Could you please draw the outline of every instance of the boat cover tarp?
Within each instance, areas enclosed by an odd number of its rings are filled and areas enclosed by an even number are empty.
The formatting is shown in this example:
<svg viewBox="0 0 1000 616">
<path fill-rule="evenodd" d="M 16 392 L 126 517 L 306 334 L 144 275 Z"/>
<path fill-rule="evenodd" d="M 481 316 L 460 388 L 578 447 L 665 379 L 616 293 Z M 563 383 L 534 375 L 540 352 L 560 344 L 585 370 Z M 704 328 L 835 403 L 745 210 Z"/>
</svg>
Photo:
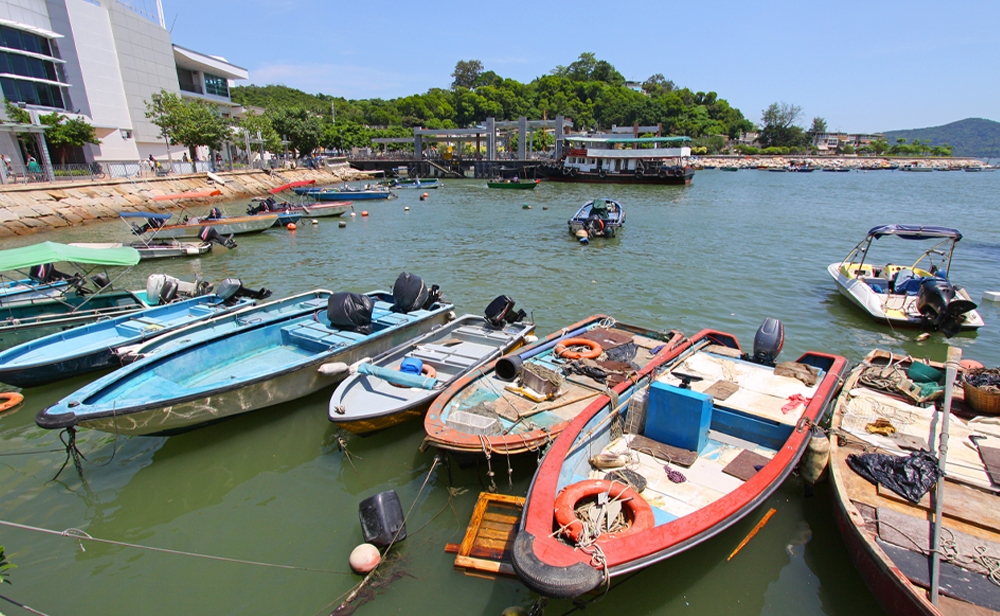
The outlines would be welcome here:
<svg viewBox="0 0 1000 616">
<path fill-rule="evenodd" d="M 958 242 L 963 236 L 957 229 L 943 227 L 933 226 L 899 225 L 882 225 L 873 228 L 869 231 L 868 235 L 878 239 L 887 235 L 894 235 L 903 239 L 918 240 L 940 238 L 951 238 Z"/>
<path fill-rule="evenodd" d="M 372 332 L 371 322 L 375 303 L 371 296 L 348 292 L 336 292 L 329 297 L 327 311 L 328 317 L 332 326 L 346 329 L 367 335 Z"/>
<path fill-rule="evenodd" d="M 110 248 L 91 248 L 61 244 L 52 242 L 44 242 L 38 244 L 0 251 L 0 271 L 10 271 L 48 263 L 65 262 L 112 266 L 133 266 L 140 261 L 140 253 L 132 247 Z"/>
<path fill-rule="evenodd" d="M 923 450 L 911 453 L 908 457 L 877 453 L 852 454 L 847 457 L 847 464 L 857 473 L 874 484 L 880 484 L 915 504 L 937 483 L 940 473 L 937 458 Z"/>
<path fill-rule="evenodd" d="M 120 212 L 119 215 L 122 218 L 137 218 L 161 220 L 167 220 L 171 217 L 170 213 L 137 212 L 136 212 Z"/>
</svg>

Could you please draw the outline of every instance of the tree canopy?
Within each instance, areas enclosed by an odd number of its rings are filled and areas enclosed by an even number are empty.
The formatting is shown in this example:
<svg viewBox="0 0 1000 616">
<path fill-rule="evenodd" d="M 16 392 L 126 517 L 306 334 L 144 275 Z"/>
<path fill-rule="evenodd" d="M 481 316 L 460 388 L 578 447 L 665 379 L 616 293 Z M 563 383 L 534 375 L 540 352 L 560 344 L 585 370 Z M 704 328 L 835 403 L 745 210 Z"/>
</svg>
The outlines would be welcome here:
<svg viewBox="0 0 1000 616">
<path fill-rule="evenodd" d="M 207 146 L 214 149 L 219 149 L 224 141 L 232 137 L 228 123 L 219 115 L 216 105 L 199 100 L 182 98 L 176 94 L 163 90 L 151 96 L 151 100 L 146 101 L 146 117 L 161 130 L 161 136 L 166 137 L 170 142 L 187 146 L 192 161 L 196 159 L 195 149 L 200 146 Z"/>
<path fill-rule="evenodd" d="M 71 119 L 64 115 L 55 112 L 53 113 L 39 116 L 40 123 L 45 126 L 45 137 L 49 147 L 58 152 L 61 165 L 66 163 L 71 148 L 81 147 L 87 144 L 99 144 L 94 127 L 82 119 L 75 118 Z"/>
<path fill-rule="evenodd" d="M 803 129 L 795 124 L 802 114 L 802 107 L 784 102 L 775 102 L 762 112 L 760 135 L 758 141 L 765 147 L 795 147 L 801 145 L 806 138 Z"/>
<path fill-rule="evenodd" d="M 499 120 L 515 120 L 521 116 L 551 119 L 560 114 L 572 120 L 577 130 L 608 129 L 613 125 L 663 125 L 664 134 L 686 135 L 696 138 L 720 135 L 735 137 L 754 126 L 743 114 L 714 92 L 696 92 L 678 86 L 659 73 L 645 80 L 641 92 L 626 86 L 624 76 L 609 63 L 588 52 L 567 66 L 560 66 L 528 83 L 522 83 L 486 69 L 479 60 L 461 60 L 456 64 L 450 89 L 432 88 L 425 92 L 389 100 L 377 99 L 350 100 L 323 94 L 310 94 L 283 86 L 239 86 L 232 89 L 233 100 L 243 105 L 265 108 L 278 132 L 295 141 L 279 127 L 278 117 L 292 110 L 306 111 L 320 126 L 318 144 L 339 149 L 369 145 L 372 136 L 404 136 L 413 133 L 399 130 L 419 126 L 434 129 L 460 128 L 479 124 L 489 117 Z M 332 118 L 331 103 L 336 106 L 336 120 Z"/>
</svg>

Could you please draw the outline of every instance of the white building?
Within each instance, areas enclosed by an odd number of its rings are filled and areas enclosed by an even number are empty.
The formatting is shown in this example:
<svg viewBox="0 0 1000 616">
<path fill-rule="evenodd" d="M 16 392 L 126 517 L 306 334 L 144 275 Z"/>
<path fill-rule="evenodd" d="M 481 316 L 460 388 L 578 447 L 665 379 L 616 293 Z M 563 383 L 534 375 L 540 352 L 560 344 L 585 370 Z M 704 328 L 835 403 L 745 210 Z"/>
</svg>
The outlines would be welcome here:
<svg viewBox="0 0 1000 616">
<path fill-rule="evenodd" d="M 239 107 L 231 102 L 229 90 L 232 81 L 249 79 L 247 70 L 219 58 L 173 45 L 164 24 L 161 0 L 0 0 L 0 83 L 4 98 L 18 104 L 35 116 L 57 111 L 71 117 L 80 116 L 94 126 L 101 145 L 85 147 L 82 154 L 86 161 L 135 161 L 149 157 L 166 158 L 167 147 L 156 126 L 145 117 L 146 101 L 162 90 L 219 104 L 222 115 L 238 115 Z M 21 163 L 21 152 L 11 132 L 0 132 L 0 152 Z M 171 154 L 179 160 L 186 147 L 172 145 Z"/>
</svg>

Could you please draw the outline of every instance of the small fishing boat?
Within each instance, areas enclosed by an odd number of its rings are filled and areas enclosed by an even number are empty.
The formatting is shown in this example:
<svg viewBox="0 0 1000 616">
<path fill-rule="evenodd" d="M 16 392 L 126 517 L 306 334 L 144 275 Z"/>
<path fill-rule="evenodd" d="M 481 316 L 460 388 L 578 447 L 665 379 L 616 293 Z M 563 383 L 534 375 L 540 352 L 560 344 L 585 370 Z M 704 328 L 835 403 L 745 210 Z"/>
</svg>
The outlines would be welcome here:
<svg viewBox="0 0 1000 616">
<path fill-rule="evenodd" d="M 237 280 L 227 280 L 221 285 L 218 293 L 209 295 L 205 294 L 157 306 L 111 319 L 103 320 L 39 338 L 0 352 L 0 382 L 19 387 L 36 387 L 83 374 L 121 365 L 115 352 L 120 347 L 159 336 L 199 321 L 242 308 L 268 296 L 270 291 L 263 290 L 259 293 L 247 292 Z M 199 290 L 207 291 L 212 287 L 208 286 Z"/>
<path fill-rule="evenodd" d="M 272 197 L 261 198 L 257 196 L 247 208 L 247 213 L 251 215 L 266 211 L 282 212 L 286 211 L 316 218 L 323 217 L 333 217 L 340 216 L 353 208 L 352 201 L 341 201 L 306 204 L 295 204 L 288 202 L 278 202 Z"/>
<path fill-rule="evenodd" d="M 326 191 L 309 193 L 309 196 L 316 201 L 325 202 L 343 202 L 346 198 L 353 201 L 360 200 L 380 200 L 392 198 L 393 194 L 387 190 L 358 190 L 354 191 Z"/>
<path fill-rule="evenodd" d="M 223 237 L 212 227 L 203 227 L 196 241 L 182 241 L 171 238 L 161 238 L 156 235 L 160 227 L 151 226 L 139 235 L 144 236 L 134 242 L 73 243 L 69 245 L 93 248 L 118 248 L 128 246 L 138 251 L 142 260 L 202 255 L 211 251 L 213 244 L 218 244 L 228 249 L 237 247 L 231 236 Z M 131 219 L 141 218 L 148 221 L 152 218 L 164 222 L 170 218 L 170 213 L 134 212 L 120 212 L 119 217 L 134 234 L 139 227 L 131 223 Z"/>
<path fill-rule="evenodd" d="M 188 344 L 165 347 L 98 380 L 38 413 L 35 423 L 44 428 L 85 427 L 118 434 L 137 435 L 168 434 L 297 399 L 334 384 L 347 375 L 347 365 L 381 353 L 452 319 L 452 305 L 429 293 L 419 278 L 403 275 L 392 292 L 374 291 L 365 294 L 335 293 L 329 297 L 326 310 L 280 320 L 243 319 L 238 329 L 224 331 L 216 337 L 192 336 Z M 414 279 L 420 283 L 420 293 L 411 293 Z"/>
<path fill-rule="evenodd" d="M 890 616 L 986 615 L 1000 613 L 1000 593 L 996 581 L 996 563 L 1000 558 L 1000 499 L 998 495 L 1000 436 L 994 418 L 979 415 L 963 383 L 960 349 L 950 348 L 946 364 L 874 349 L 848 376 L 833 411 L 829 441 L 829 473 L 834 505 L 834 516 L 848 554 L 878 602 Z"/>
<path fill-rule="evenodd" d="M 735 166 L 725 166 L 721 167 L 721 171 L 734 172 L 739 171 L 739 167 Z"/>
<path fill-rule="evenodd" d="M 5 281 L 0 281 L 0 306 L 8 305 L 55 297 L 63 294 L 68 283 L 64 280 L 56 280 L 46 283 L 40 282 L 31 277 L 17 280 Z"/>
<path fill-rule="evenodd" d="M 568 222 L 569 232 L 580 239 L 580 243 L 589 243 L 589 238 L 596 237 L 612 238 L 624 226 L 626 215 L 623 206 L 615 200 L 604 198 L 587 201 Z"/>
<path fill-rule="evenodd" d="M 532 190 L 536 188 L 541 181 L 540 179 L 530 180 L 506 179 L 502 180 L 487 181 L 487 188 L 503 189 L 526 190 Z"/>
<path fill-rule="evenodd" d="M 161 238 L 199 238 L 206 228 L 211 228 L 221 235 L 231 235 L 261 232 L 276 225 L 279 217 L 278 213 L 268 213 L 252 216 L 224 217 L 218 208 L 212 208 L 208 215 L 204 217 L 184 217 L 179 224 L 165 224 L 170 214 L 158 214 L 150 212 L 137 213 L 140 217 L 145 218 L 147 222 L 142 226 L 133 225 L 134 232 L 138 235 L 147 234 L 154 234 Z"/>
<path fill-rule="evenodd" d="M 744 355 L 734 335 L 705 329 L 668 356 L 665 371 L 641 374 L 634 387 L 611 398 L 604 392 L 579 413 L 547 452 L 528 491 L 525 508 L 511 554 L 514 572 L 528 588 L 547 597 L 572 598 L 599 588 L 613 578 L 674 556 L 716 535 L 756 509 L 791 473 L 810 440 L 810 427 L 818 422 L 835 394 L 847 363 L 844 357 L 809 352 L 794 362 L 773 366 L 783 340 L 783 329 L 778 321 L 768 318 L 755 337 L 753 354 Z"/>
<path fill-rule="evenodd" d="M 0 282 L 13 272 L 15 280 L 27 279 L 41 285 L 50 285 L 50 289 L 58 289 L 59 293 L 0 305 L 0 350 L 8 348 L 39 337 L 105 318 L 122 315 L 149 307 L 146 301 L 145 291 L 120 291 L 113 288 L 113 279 L 105 269 L 110 266 L 124 268 L 116 273 L 116 277 L 124 276 L 139 260 L 139 253 L 131 248 L 94 249 L 47 242 L 0 251 Z M 72 273 L 65 273 L 55 268 L 60 262 L 72 268 Z"/>
<path fill-rule="evenodd" d="M 552 334 L 531 346 L 493 361 L 456 380 L 432 404 L 425 418 L 425 445 L 453 452 L 483 455 L 524 453 L 538 450 L 552 441 L 603 392 L 609 389 L 617 396 L 624 396 L 636 382 L 672 355 L 684 339 L 678 331 L 662 332 L 625 324 L 603 315 L 595 315 Z"/>
<path fill-rule="evenodd" d="M 481 365 L 521 346 L 534 330 L 534 323 L 523 323 L 524 311 L 513 311 L 514 302 L 504 295 L 496 299 L 486 310 L 487 316 L 465 315 L 442 327 L 403 344 L 370 361 L 351 368 L 351 375 L 339 384 L 329 402 L 329 420 L 339 426 L 358 434 L 384 429 L 421 415 L 431 401 L 454 380 L 477 369 Z"/>
<path fill-rule="evenodd" d="M 425 179 L 413 178 L 411 179 L 399 179 L 393 180 L 387 185 L 392 188 L 407 189 L 437 189 L 442 185 L 437 178 Z"/>
<path fill-rule="evenodd" d="M 967 291 L 949 281 L 949 273 L 955 246 L 963 237 L 957 229 L 936 226 L 882 225 L 871 229 L 863 240 L 856 245 L 844 260 L 828 266 L 828 271 L 834 279 L 841 294 L 868 313 L 873 319 L 895 326 L 911 326 L 933 331 L 938 330 L 950 337 L 962 330 L 973 330 L 982 327 L 984 323 Z M 931 240 L 935 243 L 915 259 L 912 263 L 877 265 L 870 254 L 873 242 L 886 236 L 909 240 Z"/>
</svg>

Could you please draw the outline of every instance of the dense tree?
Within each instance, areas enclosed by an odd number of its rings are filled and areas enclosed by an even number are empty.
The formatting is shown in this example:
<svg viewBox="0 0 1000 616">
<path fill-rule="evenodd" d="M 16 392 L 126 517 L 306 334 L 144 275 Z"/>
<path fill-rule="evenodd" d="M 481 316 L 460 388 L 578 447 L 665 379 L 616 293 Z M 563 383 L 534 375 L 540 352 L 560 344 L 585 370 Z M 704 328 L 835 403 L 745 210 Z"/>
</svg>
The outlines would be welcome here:
<svg viewBox="0 0 1000 616">
<path fill-rule="evenodd" d="M 483 72 L 483 64 L 478 60 L 473 60 L 465 61 L 459 60 L 451 76 L 453 77 L 452 88 L 464 87 L 470 89 L 474 88 L 478 85 L 477 81 Z"/>
<path fill-rule="evenodd" d="M 31 117 L 28 112 L 14 104 L 9 100 L 5 100 L 5 104 L 6 114 L 9 120 L 12 122 L 23 124 L 31 124 Z"/>
<path fill-rule="evenodd" d="M 183 99 L 176 94 L 162 90 L 146 102 L 146 117 L 161 130 L 161 137 L 166 137 L 170 143 L 180 144 L 188 147 L 191 160 L 194 161 L 196 157 L 195 151 L 197 147 L 206 146 L 218 150 L 224 141 L 231 137 L 231 131 L 225 120 L 220 116 L 216 105 L 196 99 Z"/>
<path fill-rule="evenodd" d="M 323 128 L 319 117 L 302 108 L 272 109 L 268 113 L 274 129 L 281 137 L 289 142 L 289 147 L 297 151 L 300 156 L 311 154 L 321 143 L 323 136 Z"/>
<path fill-rule="evenodd" d="M 648 78 L 642 85 L 643 91 L 652 96 L 660 94 L 664 94 L 673 91 L 676 87 L 673 81 L 667 80 L 662 73 L 657 73 Z"/>
<path fill-rule="evenodd" d="M 782 102 L 775 102 L 762 112 L 761 122 L 762 126 L 758 140 L 764 147 L 796 147 L 802 144 L 804 140 L 804 133 L 801 127 L 795 124 L 801 115 L 802 107 Z"/>
<path fill-rule="evenodd" d="M 275 152 L 280 151 L 281 147 L 281 139 L 274 127 L 270 117 L 265 114 L 257 114 L 252 111 L 248 110 L 243 117 L 237 119 L 234 123 L 235 127 L 250 134 L 251 139 L 262 139 L 264 143 L 264 149 L 268 151 Z M 240 148 L 245 147 L 245 143 L 236 143 Z"/>
<path fill-rule="evenodd" d="M 814 117 L 812 121 L 812 125 L 808 132 L 815 135 L 816 134 L 826 133 L 828 130 L 827 123 L 825 119 L 821 117 Z"/>
<path fill-rule="evenodd" d="M 99 144 L 94 127 L 82 119 L 75 118 L 71 119 L 64 115 L 56 112 L 39 116 L 40 123 L 45 126 L 45 135 L 48 146 L 58 153 L 60 164 L 66 164 L 70 152 L 75 148 L 90 144 Z"/>
</svg>

